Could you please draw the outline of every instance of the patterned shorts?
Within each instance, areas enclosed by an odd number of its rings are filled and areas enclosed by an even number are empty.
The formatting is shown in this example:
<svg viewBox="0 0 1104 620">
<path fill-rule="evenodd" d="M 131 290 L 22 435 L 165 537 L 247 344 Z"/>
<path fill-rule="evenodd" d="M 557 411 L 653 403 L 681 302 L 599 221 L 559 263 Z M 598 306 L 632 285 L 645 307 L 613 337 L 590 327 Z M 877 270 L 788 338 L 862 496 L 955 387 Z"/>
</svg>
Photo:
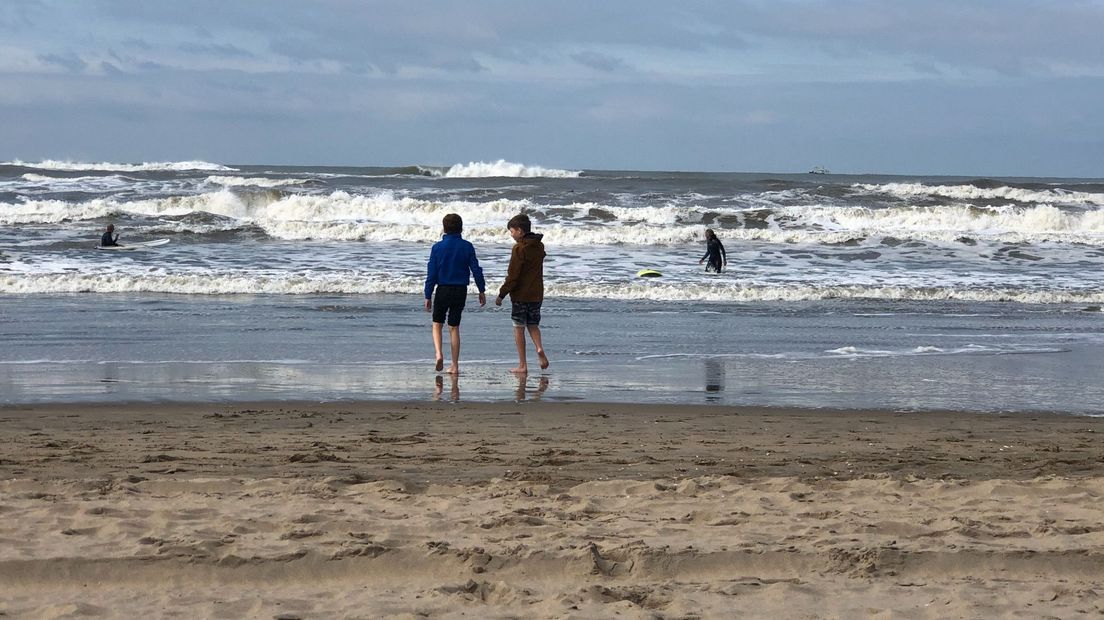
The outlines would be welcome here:
<svg viewBox="0 0 1104 620">
<path fill-rule="evenodd" d="M 511 318 L 515 326 L 524 326 L 531 325 L 535 326 L 539 325 L 541 318 L 541 301 L 534 302 L 513 302 L 511 310 Z"/>
</svg>

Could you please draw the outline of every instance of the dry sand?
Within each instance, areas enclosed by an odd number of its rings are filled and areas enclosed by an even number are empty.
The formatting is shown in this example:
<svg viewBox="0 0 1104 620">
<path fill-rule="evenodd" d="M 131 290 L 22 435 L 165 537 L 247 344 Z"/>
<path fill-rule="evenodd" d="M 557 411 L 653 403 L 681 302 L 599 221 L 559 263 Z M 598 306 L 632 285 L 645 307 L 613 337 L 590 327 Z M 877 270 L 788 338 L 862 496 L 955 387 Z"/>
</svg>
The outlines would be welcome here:
<svg viewBox="0 0 1104 620">
<path fill-rule="evenodd" d="M 1104 614 L 1104 419 L 1046 415 L 854 412 L 530 402 L 514 404 L 394 403 L 7 407 L 0 409 L 0 616 L 20 618 L 324 618 L 437 617 L 662 618 L 917 618 L 1072 617 Z"/>
</svg>

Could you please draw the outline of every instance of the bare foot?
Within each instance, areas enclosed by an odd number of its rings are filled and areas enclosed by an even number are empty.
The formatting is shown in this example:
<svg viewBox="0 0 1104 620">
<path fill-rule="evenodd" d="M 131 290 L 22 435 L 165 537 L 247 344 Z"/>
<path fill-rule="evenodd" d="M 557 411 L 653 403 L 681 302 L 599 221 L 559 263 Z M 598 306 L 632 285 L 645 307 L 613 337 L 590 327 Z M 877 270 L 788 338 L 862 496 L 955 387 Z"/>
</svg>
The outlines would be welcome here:
<svg viewBox="0 0 1104 620">
<path fill-rule="evenodd" d="M 549 365 L 549 361 L 544 352 L 545 351 L 539 351 L 537 352 L 541 369 L 547 369 Z"/>
<path fill-rule="evenodd" d="M 526 366 L 520 366 L 510 370 L 510 372 L 515 374 L 522 375 L 526 375 L 528 371 Z"/>
<path fill-rule="evenodd" d="M 459 370 L 458 366 L 452 364 L 447 372 L 448 374 L 455 375 L 459 374 Z"/>
<path fill-rule="evenodd" d="M 443 370 L 443 359 L 441 358 L 437 358 L 436 361 L 435 365 L 435 369 L 438 373 L 439 372 Z"/>
</svg>

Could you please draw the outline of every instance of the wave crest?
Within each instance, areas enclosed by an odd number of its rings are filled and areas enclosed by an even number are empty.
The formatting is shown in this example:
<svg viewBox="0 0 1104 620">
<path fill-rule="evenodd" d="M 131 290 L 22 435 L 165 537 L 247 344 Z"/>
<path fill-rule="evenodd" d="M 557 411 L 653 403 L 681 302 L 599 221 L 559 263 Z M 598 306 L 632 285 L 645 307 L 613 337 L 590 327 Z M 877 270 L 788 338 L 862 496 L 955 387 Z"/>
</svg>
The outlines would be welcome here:
<svg viewBox="0 0 1104 620">
<path fill-rule="evenodd" d="M 303 179 L 273 179 L 262 177 L 217 176 L 209 176 L 206 180 L 207 182 L 228 187 L 257 187 L 268 188 L 303 185 L 309 181 Z"/>
<path fill-rule="evenodd" d="M 1057 189 L 1049 190 L 1034 190 L 1007 186 L 987 187 L 979 187 L 975 185 L 927 185 L 919 183 L 888 183 L 886 184 L 856 184 L 851 187 L 870 192 L 882 193 L 905 199 L 936 196 L 960 200 L 1007 200 L 1025 203 L 1104 206 L 1104 194 Z"/>
<path fill-rule="evenodd" d="M 14 160 L 9 162 L 3 162 L 1 165 L 64 171 L 103 171 L 126 172 L 153 171 L 187 171 L 191 170 L 208 171 L 237 171 L 237 169 L 218 164 L 202 161 L 160 162 L 150 162 L 138 164 L 103 163 L 88 163 L 53 160 L 45 160 L 35 163 Z"/>
<path fill-rule="evenodd" d="M 723 239 L 783 243 L 841 243 L 857 238 L 892 238 L 951 243 L 964 237 L 993 242 L 1056 242 L 1104 246 L 1104 209 L 1080 210 L 1045 205 L 1029 206 L 974 207 L 968 205 L 882 208 L 823 206 L 777 206 L 768 209 L 720 208 L 685 206 L 618 207 L 594 203 L 543 205 L 524 199 L 502 199 L 484 202 L 413 198 L 384 191 L 369 195 L 350 194 L 341 190 L 330 193 L 288 193 L 273 186 L 246 191 L 224 188 L 214 192 L 123 202 L 105 198 L 76 203 L 57 200 L 27 200 L 17 203 L 0 203 L 0 225 L 49 224 L 86 221 L 123 214 L 158 218 L 210 214 L 228 218 L 218 225 L 225 231 L 254 225 L 272 237 L 291 240 L 311 239 L 341 241 L 434 241 L 440 237 L 440 219 L 449 212 L 460 213 L 465 220 L 465 236 L 474 241 L 501 242 L 507 219 L 520 212 L 529 213 L 548 242 L 566 245 L 672 245 L 701 242 L 706 226 L 716 229 Z"/>
<path fill-rule="evenodd" d="M 442 174 L 447 178 L 511 177 L 532 178 L 540 177 L 563 178 L 574 178 L 579 176 L 582 172 L 547 168 L 536 166 L 529 166 L 500 159 L 494 162 L 470 162 L 466 164 L 455 164 Z"/>
<path fill-rule="evenodd" d="M 551 300 L 558 298 L 602 298 L 632 300 L 730 302 L 792 302 L 834 299 L 843 300 L 1010 302 L 1037 304 L 1081 303 L 1104 304 L 1104 291 L 1032 290 L 1009 288 L 974 288 L 855 285 L 770 285 L 661 283 L 652 281 L 609 282 L 605 283 L 546 281 L 546 296 Z M 0 293 L 152 292 L 209 295 L 241 294 L 306 295 L 317 294 L 422 294 L 422 277 L 366 273 L 302 273 L 269 275 L 245 273 L 151 273 L 147 274 L 59 273 L 55 274 L 20 274 L 0 276 Z"/>
</svg>

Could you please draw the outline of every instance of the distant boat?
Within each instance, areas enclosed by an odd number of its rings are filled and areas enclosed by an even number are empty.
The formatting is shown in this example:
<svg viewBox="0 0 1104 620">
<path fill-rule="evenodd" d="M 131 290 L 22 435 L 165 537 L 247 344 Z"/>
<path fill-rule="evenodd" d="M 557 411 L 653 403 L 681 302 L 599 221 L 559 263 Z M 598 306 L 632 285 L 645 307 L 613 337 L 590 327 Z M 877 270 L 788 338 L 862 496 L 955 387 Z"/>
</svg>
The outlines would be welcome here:
<svg viewBox="0 0 1104 620">
<path fill-rule="evenodd" d="M 812 174 L 820 174 L 824 175 L 831 174 L 829 170 L 821 166 L 817 166 L 813 168 L 807 173 Z"/>
</svg>

